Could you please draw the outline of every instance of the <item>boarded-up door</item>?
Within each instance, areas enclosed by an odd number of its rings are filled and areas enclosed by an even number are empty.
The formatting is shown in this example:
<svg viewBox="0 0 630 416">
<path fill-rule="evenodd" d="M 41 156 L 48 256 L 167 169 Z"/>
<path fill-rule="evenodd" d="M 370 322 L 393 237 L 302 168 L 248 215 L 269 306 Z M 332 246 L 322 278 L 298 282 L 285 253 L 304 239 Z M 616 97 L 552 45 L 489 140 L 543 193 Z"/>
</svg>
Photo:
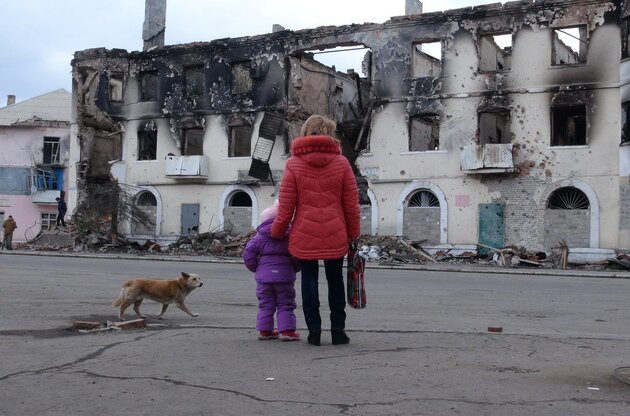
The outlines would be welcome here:
<svg viewBox="0 0 630 416">
<path fill-rule="evenodd" d="M 199 229 L 199 204 L 181 204 L 181 235 L 197 234 Z"/>
<path fill-rule="evenodd" d="M 503 247 L 504 243 L 505 225 L 504 220 L 505 204 L 479 204 L 479 243 L 490 247 L 499 248 Z M 488 249 L 482 247 L 478 249 L 480 255 L 485 255 L 488 253 Z"/>
</svg>

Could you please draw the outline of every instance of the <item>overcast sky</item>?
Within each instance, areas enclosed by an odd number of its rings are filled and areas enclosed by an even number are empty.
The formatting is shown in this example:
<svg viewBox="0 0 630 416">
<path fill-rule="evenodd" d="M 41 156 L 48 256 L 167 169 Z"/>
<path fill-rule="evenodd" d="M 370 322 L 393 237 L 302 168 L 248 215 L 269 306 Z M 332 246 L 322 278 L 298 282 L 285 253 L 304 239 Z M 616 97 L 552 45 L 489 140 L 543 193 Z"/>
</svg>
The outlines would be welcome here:
<svg viewBox="0 0 630 416">
<path fill-rule="evenodd" d="M 6 106 L 8 94 L 15 95 L 18 102 L 61 88 L 71 91 L 71 60 L 75 51 L 98 47 L 115 48 L 137 51 L 142 49 L 142 29 L 144 18 L 144 0 L 0 0 L 0 107 Z M 270 33 L 273 24 L 280 24 L 287 29 L 296 30 L 328 25 L 341 25 L 366 22 L 383 23 L 391 17 L 404 15 L 406 0 L 171 0 L 167 0 L 165 41 L 167 45 Z M 424 13 L 498 2 L 497 0 L 423 0 Z"/>
</svg>

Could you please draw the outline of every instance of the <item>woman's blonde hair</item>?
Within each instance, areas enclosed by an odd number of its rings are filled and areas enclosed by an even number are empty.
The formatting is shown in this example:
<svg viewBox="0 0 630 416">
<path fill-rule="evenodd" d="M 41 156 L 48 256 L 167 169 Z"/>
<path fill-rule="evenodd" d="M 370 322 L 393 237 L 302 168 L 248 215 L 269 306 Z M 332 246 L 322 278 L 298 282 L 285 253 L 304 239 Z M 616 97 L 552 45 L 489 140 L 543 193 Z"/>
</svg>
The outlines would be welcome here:
<svg viewBox="0 0 630 416">
<path fill-rule="evenodd" d="M 320 115 L 311 115 L 305 122 L 302 127 L 300 136 L 322 135 L 326 135 L 336 140 L 337 140 L 335 136 L 337 127 L 335 122 L 332 120 Z"/>
</svg>

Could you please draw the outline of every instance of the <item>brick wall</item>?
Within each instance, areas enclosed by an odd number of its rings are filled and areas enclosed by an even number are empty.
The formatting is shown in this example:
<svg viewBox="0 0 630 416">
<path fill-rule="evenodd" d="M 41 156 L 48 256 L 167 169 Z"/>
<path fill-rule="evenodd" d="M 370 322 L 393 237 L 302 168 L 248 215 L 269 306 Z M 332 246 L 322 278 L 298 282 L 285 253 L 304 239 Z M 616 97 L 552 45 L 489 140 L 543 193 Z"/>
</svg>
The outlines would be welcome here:
<svg viewBox="0 0 630 416">
<path fill-rule="evenodd" d="M 544 238 L 546 248 L 552 248 L 557 246 L 561 240 L 565 240 L 569 247 L 590 247 L 590 210 L 545 210 L 545 231 Z"/>
<path fill-rule="evenodd" d="M 360 224 L 361 230 L 361 234 L 371 235 L 372 231 L 372 209 L 371 205 L 360 205 L 360 213 L 361 219 Z"/>
<path fill-rule="evenodd" d="M 247 233 L 252 230 L 251 224 L 252 212 L 252 207 L 228 207 L 224 209 L 224 220 L 226 229 L 231 229 L 231 234 L 234 235 L 245 233 Z"/>
<path fill-rule="evenodd" d="M 531 178 L 523 178 L 505 181 L 498 179 L 483 178 L 482 183 L 492 190 L 500 192 L 501 197 L 491 201 L 495 203 L 505 203 L 505 246 L 514 245 L 531 250 L 544 250 L 540 236 L 544 229 L 544 206 L 540 207 L 533 195 L 539 194 L 539 190 L 548 186 L 547 182 Z"/>
<path fill-rule="evenodd" d="M 440 244 L 440 207 L 427 208 L 423 207 L 405 207 L 403 213 L 403 237 L 418 241 L 426 240 L 425 243 L 436 244 Z"/>
</svg>

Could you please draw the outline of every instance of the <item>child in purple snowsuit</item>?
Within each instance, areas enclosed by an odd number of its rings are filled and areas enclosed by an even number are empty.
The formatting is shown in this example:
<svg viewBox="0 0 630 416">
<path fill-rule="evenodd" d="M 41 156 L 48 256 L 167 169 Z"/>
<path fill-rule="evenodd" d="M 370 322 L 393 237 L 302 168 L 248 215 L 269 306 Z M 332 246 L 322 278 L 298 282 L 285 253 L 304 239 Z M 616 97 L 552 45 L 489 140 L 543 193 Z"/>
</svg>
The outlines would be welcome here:
<svg viewBox="0 0 630 416">
<path fill-rule="evenodd" d="M 255 273 L 256 285 L 256 293 L 259 303 L 256 328 L 259 332 L 259 339 L 264 340 L 280 338 L 284 341 L 298 341 L 300 336 L 296 329 L 296 317 L 294 311 L 296 307 L 296 294 L 294 285 L 296 277 L 296 273 L 299 269 L 297 263 L 289 253 L 287 236 L 282 239 L 275 239 L 270 236 L 271 227 L 277 213 L 278 200 L 273 205 L 265 209 L 260 215 L 261 224 L 257 228 L 257 233 L 246 245 L 243 255 L 244 263 L 249 270 Z M 277 312 L 278 331 L 274 331 L 274 316 Z"/>
</svg>

